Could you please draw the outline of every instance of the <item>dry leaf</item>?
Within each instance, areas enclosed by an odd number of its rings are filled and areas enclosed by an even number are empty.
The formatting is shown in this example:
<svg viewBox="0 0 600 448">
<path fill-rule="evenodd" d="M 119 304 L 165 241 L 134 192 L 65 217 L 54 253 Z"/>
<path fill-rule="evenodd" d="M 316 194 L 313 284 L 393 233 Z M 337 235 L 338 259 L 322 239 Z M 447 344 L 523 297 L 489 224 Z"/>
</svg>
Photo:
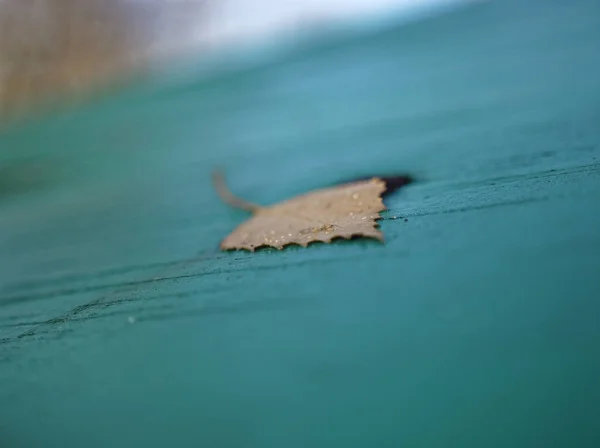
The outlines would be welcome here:
<svg viewBox="0 0 600 448">
<path fill-rule="evenodd" d="M 383 236 L 376 221 L 380 217 L 379 212 L 385 210 L 381 197 L 386 188 L 385 182 L 377 178 L 314 191 L 279 203 L 268 207 L 263 207 L 248 203 L 232 195 L 227 189 L 221 176 L 217 174 L 214 178 L 216 189 L 224 201 L 235 207 L 251 211 L 253 216 L 234 230 L 231 234 L 222 241 L 220 246 L 222 250 L 243 249 L 251 251 L 263 246 L 269 246 L 281 249 L 288 244 L 296 244 L 306 247 L 310 242 L 319 241 L 328 243 L 335 238 L 350 238 L 354 236 L 368 237 L 383 241 Z"/>
</svg>

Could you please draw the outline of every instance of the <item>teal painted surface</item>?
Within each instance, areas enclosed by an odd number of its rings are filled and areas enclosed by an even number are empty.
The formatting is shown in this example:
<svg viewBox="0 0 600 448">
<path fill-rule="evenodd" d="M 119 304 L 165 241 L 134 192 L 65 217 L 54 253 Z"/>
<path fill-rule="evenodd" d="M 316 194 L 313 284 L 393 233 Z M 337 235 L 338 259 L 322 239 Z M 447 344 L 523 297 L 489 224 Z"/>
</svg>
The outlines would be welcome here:
<svg viewBox="0 0 600 448">
<path fill-rule="evenodd" d="M 438 18 L 345 43 L 302 50 L 255 69 L 198 80 L 151 84 L 80 111 L 32 123 L 0 138 L 3 163 L 43 158 L 47 171 L 39 189 L 5 197 L 0 204 L 0 440 L 2 446 L 118 447 L 122 446 L 317 447 L 596 447 L 600 445 L 600 349 L 600 59 L 600 11 L 596 2 L 536 2 L 485 3 Z M 412 171 L 422 180 L 391 197 L 382 224 L 387 244 L 359 241 L 253 253 L 218 253 L 217 242 L 246 217 L 220 203 L 211 188 L 208 174 L 217 164 L 227 168 L 232 189 L 253 201 L 266 204 L 355 175 Z"/>
</svg>

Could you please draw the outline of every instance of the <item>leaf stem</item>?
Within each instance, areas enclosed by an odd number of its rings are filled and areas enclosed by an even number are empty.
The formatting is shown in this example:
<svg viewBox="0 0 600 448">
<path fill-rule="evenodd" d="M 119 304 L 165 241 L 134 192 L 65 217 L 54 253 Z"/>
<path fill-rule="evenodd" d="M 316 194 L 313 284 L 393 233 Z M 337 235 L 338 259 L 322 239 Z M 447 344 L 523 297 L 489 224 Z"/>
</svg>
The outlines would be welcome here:
<svg viewBox="0 0 600 448">
<path fill-rule="evenodd" d="M 226 185 L 224 173 L 220 170 L 215 170 L 212 175 L 212 179 L 214 187 L 221 200 L 232 207 L 244 210 L 253 213 L 262 208 L 261 206 L 244 200 L 234 195 Z"/>
</svg>

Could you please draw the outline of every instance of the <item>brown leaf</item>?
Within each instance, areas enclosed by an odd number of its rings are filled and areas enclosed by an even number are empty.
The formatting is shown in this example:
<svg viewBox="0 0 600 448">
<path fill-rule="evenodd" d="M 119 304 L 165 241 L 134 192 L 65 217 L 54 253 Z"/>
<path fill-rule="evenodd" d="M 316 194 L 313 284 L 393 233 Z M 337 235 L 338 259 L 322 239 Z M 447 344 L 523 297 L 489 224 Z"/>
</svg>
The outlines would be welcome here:
<svg viewBox="0 0 600 448">
<path fill-rule="evenodd" d="M 383 236 L 376 222 L 380 217 L 379 212 L 386 209 L 380 196 L 385 190 L 385 183 L 377 178 L 319 190 L 304 194 L 268 207 L 262 207 L 248 203 L 232 195 L 225 186 L 222 177 L 217 175 L 214 179 L 216 188 L 223 200 L 231 205 L 253 212 L 253 216 L 234 230 L 231 234 L 222 241 L 220 246 L 222 250 L 243 249 L 251 251 L 263 246 L 269 246 L 281 249 L 288 244 L 296 244 L 306 247 L 310 242 L 319 241 L 328 243 L 335 238 L 350 238 L 354 236 L 368 237 L 383 241 Z"/>
</svg>

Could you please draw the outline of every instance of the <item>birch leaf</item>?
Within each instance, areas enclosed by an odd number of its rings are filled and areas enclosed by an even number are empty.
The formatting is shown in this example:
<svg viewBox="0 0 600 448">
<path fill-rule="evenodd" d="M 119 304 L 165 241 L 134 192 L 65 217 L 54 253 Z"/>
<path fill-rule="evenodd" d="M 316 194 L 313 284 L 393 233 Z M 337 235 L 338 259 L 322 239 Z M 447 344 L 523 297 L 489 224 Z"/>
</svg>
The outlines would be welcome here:
<svg viewBox="0 0 600 448">
<path fill-rule="evenodd" d="M 263 207 L 243 201 L 229 192 L 221 175 L 215 174 L 214 179 L 216 190 L 224 201 L 232 206 L 252 212 L 253 216 L 239 226 L 220 243 L 221 250 L 237 250 L 242 249 L 253 251 L 258 247 L 268 246 L 280 249 L 287 245 L 296 244 L 305 247 L 311 242 L 320 241 L 328 244 L 334 238 L 349 239 L 356 236 L 376 239 L 383 242 L 383 235 L 379 229 L 376 220 L 380 219 L 379 212 L 385 210 L 381 197 L 386 188 L 385 182 L 377 178 L 319 190 L 304 194 L 271 206 Z"/>
</svg>

